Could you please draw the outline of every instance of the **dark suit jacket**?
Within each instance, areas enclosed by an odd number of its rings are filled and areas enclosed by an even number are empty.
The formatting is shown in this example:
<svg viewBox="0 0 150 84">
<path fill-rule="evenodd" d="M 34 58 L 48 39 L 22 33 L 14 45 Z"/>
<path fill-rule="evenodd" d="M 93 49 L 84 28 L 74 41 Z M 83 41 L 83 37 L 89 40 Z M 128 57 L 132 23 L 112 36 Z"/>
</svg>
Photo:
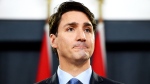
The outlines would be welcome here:
<svg viewBox="0 0 150 84">
<path fill-rule="evenodd" d="M 99 76 L 94 72 L 92 72 L 92 75 L 90 80 L 90 84 L 123 84 L 118 82 L 105 78 L 104 78 L 100 76 Z M 34 84 L 59 84 L 58 76 L 56 72 L 52 77 L 37 83 Z"/>
</svg>

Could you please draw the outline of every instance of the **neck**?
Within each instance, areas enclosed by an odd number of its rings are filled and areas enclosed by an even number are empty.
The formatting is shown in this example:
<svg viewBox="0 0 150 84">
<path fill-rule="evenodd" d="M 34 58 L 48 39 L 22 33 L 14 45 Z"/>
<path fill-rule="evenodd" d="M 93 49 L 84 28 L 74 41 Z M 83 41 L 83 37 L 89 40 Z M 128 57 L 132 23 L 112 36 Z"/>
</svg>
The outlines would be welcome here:
<svg viewBox="0 0 150 84">
<path fill-rule="evenodd" d="M 79 64 L 77 60 L 76 63 L 78 64 L 73 63 L 69 63 L 65 61 L 61 61 L 63 60 L 59 61 L 60 63 L 60 68 L 66 72 L 70 74 L 74 77 L 75 77 L 81 73 L 82 72 L 86 70 L 90 67 L 90 59 L 89 59 L 84 62 L 80 62 Z"/>
</svg>

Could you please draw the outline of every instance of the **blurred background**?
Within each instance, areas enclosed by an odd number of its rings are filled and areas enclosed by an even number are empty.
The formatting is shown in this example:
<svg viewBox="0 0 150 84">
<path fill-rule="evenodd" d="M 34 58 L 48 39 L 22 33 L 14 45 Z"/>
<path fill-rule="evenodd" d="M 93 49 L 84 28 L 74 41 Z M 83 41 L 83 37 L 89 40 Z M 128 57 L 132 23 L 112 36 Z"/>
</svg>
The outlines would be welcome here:
<svg viewBox="0 0 150 84">
<path fill-rule="evenodd" d="M 81 2 L 86 6 L 93 12 L 99 25 L 100 22 L 104 24 L 103 29 L 103 44 L 103 50 L 105 57 L 105 65 L 107 77 L 108 78 L 128 84 L 150 84 L 150 0 L 103 0 L 103 3 L 99 3 L 101 0 L 73 0 Z M 45 35 L 48 36 L 45 32 L 45 29 L 47 24 L 46 22 L 49 15 L 53 14 L 56 10 L 59 4 L 68 0 L 50 0 L 50 3 L 46 0 L 0 0 L 0 84 L 32 84 L 36 82 L 39 65 L 41 61 L 39 61 L 42 55 L 43 41 Z M 48 48 L 47 52 L 43 53 L 47 53 L 49 61 L 48 61 L 50 68 L 50 76 L 57 70 L 58 63 L 59 64 L 57 59 L 54 53 L 52 53 L 50 48 Z M 50 47 L 48 43 L 46 47 Z"/>
</svg>

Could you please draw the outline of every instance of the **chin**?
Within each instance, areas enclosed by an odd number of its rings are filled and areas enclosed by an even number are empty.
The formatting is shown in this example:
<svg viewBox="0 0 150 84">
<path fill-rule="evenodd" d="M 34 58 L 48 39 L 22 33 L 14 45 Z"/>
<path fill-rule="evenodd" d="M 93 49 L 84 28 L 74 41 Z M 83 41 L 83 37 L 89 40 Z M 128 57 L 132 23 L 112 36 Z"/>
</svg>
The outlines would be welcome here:
<svg viewBox="0 0 150 84">
<path fill-rule="evenodd" d="M 91 53 L 85 50 L 80 50 L 73 53 L 73 58 L 78 59 L 87 59 L 91 57 L 90 54 Z"/>
<path fill-rule="evenodd" d="M 75 57 L 74 55 L 75 59 L 78 59 L 81 60 L 79 59 L 86 60 L 91 57 L 88 55 L 90 54 L 85 53 L 79 53 L 75 55 Z"/>
</svg>

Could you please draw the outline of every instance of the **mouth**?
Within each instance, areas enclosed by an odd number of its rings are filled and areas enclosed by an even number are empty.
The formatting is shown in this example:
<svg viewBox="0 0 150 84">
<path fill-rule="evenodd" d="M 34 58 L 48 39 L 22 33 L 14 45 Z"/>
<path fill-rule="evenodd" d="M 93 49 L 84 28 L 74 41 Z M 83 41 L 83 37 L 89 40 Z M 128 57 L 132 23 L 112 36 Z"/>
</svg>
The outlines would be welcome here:
<svg viewBox="0 0 150 84">
<path fill-rule="evenodd" d="M 73 47 L 75 49 L 87 49 L 88 47 L 88 45 L 87 44 L 82 42 L 80 42 L 76 43 Z"/>
<path fill-rule="evenodd" d="M 87 49 L 87 47 L 85 46 L 75 46 L 72 48 L 77 49 Z"/>
</svg>

